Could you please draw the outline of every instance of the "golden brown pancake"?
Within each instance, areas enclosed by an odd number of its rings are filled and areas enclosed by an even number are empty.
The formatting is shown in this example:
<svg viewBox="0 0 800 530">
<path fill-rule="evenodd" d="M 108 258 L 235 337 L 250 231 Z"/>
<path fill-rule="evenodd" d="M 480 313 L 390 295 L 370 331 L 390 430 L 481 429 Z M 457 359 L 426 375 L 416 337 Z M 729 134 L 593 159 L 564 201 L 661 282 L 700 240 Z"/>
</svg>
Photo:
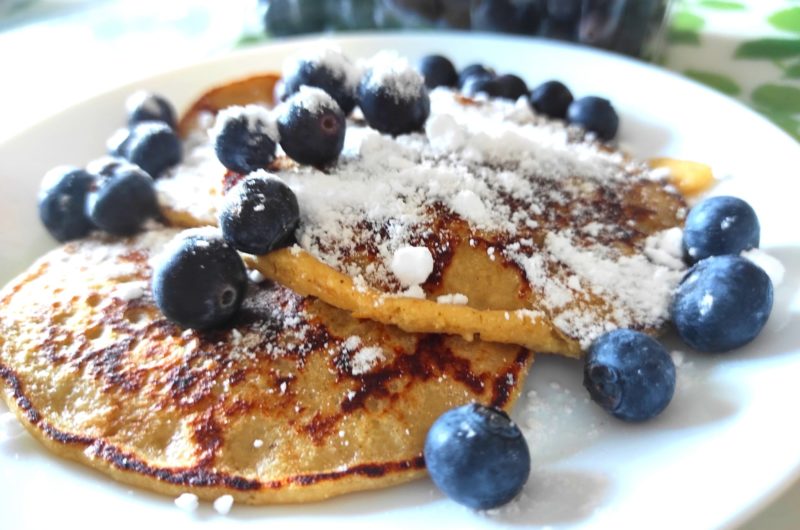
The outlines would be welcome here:
<svg viewBox="0 0 800 530">
<path fill-rule="evenodd" d="M 64 246 L 47 254 L 0 292 L 0 385 L 4 399 L 31 433 L 53 452 L 96 468 L 115 479 L 169 495 L 190 492 L 209 500 L 230 493 L 236 502 L 253 504 L 313 501 L 348 492 L 389 486 L 423 475 L 422 447 L 427 430 L 437 415 L 454 406 L 473 401 L 509 408 L 517 397 L 533 357 L 523 348 L 437 335 L 408 334 L 388 325 L 353 319 L 348 313 L 270 282 L 251 284 L 242 310 L 228 327 L 207 333 L 181 329 L 164 318 L 155 307 L 149 291 L 150 257 L 177 232 L 160 229 L 123 241 L 99 236 Z"/>
<path fill-rule="evenodd" d="M 249 260 L 268 278 L 351 312 L 354 316 L 396 325 L 409 332 L 440 332 L 524 346 L 537 351 L 577 356 L 600 334 L 620 326 L 656 333 L 666 321 L 670 293 L 681 277 L 680 259 L 666 264 L 654 258 L 666 233 L 682 224 L 686 203 L 665 176 L 586 135 L 584 131 L 538 116 L 522 103 L 471 100 L 441 89 L 431 93 L 432 112 L 424 133 L 383 137 L 356 118 L 349 122 L 344 151 L 337 164 L 322 171 L 297 164 L 281 154 L 268 170 L 286 181 L 298 196 L 302 216 L 296 246 Z M 215 158 L 205 129 L 226 100 L 224 86 L 213 89 L 213 107 L 202 96 L 181 121 L 196 126 L 188 136 L 187 161 L 158 183 L 163 212 L 173 223 L 183 226 L 214 225 L 219 201 L 228 187 L 244 176 L 227 173 Z M 405 284 L 393 268 L 398 252 L 407 247 L 428 249 L 433 265 L 422 283 Z M 232 83 L 234 104 L 243 104 L 241 83 Z M 265 95 L 270 75 L 254 77 Z"/>
</svg>

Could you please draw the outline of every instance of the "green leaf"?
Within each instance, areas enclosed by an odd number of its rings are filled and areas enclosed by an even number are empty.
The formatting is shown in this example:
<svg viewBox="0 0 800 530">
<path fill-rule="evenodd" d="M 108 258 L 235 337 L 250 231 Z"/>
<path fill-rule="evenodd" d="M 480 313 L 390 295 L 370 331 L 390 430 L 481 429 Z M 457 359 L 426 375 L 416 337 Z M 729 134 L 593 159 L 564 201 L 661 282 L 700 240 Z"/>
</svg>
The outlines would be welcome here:
<svg viewBox="0 0 800 530">
<path fill-rule="evenodd" d="M 735 58 L 744 59 L 777 59 L 800 56 L 800 39 L 780 39 L 767 38 L 749 41 L 745 41 L 738 46 L 735 52 Z"/>
<path fill-rule="evenodd" d="M 789 114 L 795 114 L 800 113 L 800 89 L 792 86 L 770 84 L 766 84 L 757 87 L 751 95 L 752 101 L 758 106 L 773 112 L 781 112 Z"/>
<path fill-rule="evenodd" d="M 713 88 L 727 95 L 735 96 L 741 93 L 741 88 L 735 81 L 728 77 L 723 75 L 705 71 L 693 70 L 684 70 L 684 74 L 689 77 Z"/>
<path fill-rule="evenodd" d="M 698 31 L 704 27 L 705 23 L 703 18 L 695 14 L 686 11 L 682 11 L 677 13 L 672 17 L 671 26 L 672 30 L 679 31 Z"/>
<path fill-rule="evenodd" d="M 668 35 L 668 39 L 670 43 L 675 44 L 700 45 L 700 37 L 698 32 L 692 31 L 681 31 L 671 30 Z"/>
<path fill-rule="evenodd" d="M 783 70 L 784 78 L 789 79 L 800 79 L 800 62 L 795 63 L 788 66 Z"/>
<path fill-rule="evenodd" d="M 234 44 L 234 48 L 242 48 L 265 42 L 269 38 L 264 34 L 259 34 L 255 35 L 251 34 L 245 34 L 240 37 Z"/>
<path fill-rule="evenodd" d="M 762 114 L 779 127 L 799 141 L 800 141 L 800 121 L 792 117 L 785 114 L 773 112 L 762 108 L 757 107 L 756 110 Z"/>
<path fill-rule="evenodd" d="M 718 0 L 703 0 L 699 2 L 700 6 L 705 8 L 723 10 L 745 10 L 746 6 L 739 2 L 728 1 Z"/>
<path fill-rule="evenodd" d="M 795 7 L 776 12 L 768 18 L 768 22 L 777 29 L 796 33 L 800 33 L 800 7 Z"/>
</svg>

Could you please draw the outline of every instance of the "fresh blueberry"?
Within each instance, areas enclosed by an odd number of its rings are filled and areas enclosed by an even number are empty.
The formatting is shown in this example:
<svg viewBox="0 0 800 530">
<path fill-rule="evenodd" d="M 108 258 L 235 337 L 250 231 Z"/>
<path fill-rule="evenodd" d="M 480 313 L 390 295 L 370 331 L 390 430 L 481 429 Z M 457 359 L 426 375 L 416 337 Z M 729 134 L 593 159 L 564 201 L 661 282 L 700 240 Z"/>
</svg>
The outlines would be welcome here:
<svg viewBox="0 0 800 530">
<path fill-rule="evenodd" d="M 497 97 L 508 99 L 515 101 L 521 97 L 528 95 L 528 88 L 524 80 L 517 76 L 512 74 L 505 74 L 496 78 L 497 90 Z"/>
<path fill-rule="evenodd" d="M 458 74 L 452 62 L 447 58 L 441 55 L 427 55 L 420 60 L 418 67 L 425 80 L 425 84 L 430 90 L 440 86 L 451 87 L 455 87 L 458 83 Z"/>
<path fill-rule="evenodd" d="M 256 105 L 248 105 L 243 107 L 239 106 L 228 107 L 219 113 L 211 133 L 215 140 L 215 150 L 217 157 L 226 168 L 240 174 L 246 174 L 264 168 L 274 160 L 278 135 L 276 125 L 266 108 Z"/>
<path fill-rule="evenodd" d="M 672 320 L 681 338 L 694 349 L 705 352 L 725 352 L 749 343 L 758 335 L 768 319 L 773 303 L 773 287 L 771 281 L 763 269 L 743 257 L 727 255 L 710 257 L 699 262 L 690 269 L 675 293 L 670 310 Z"/>
<path fill-rule="evenodd" d="M 423 78 L 403 60 L 381 62 L 367 70 L 358 88 L 359 101 L 362 112 L 368 124 L 373 128 L 381 132 L 396 135 L 417 131 L 422 128 L 430 113 L 430 102 Z"/>
<path fill-rule="evenodd" d="M 104 177 L 108 177 L 115 173 L 121 166 L 131 166 L 130 162 L 123 158 L 114 156 L 104 156 L 88 163 L 85 170 L 93 175 Z"/>
<path fill-rule="evenodd" d="M 479 94 L 485 94 L 490 97 L 498 97 L 501 89 L 497 77 L 479 76 L 468 77 L 461 89 L 463 94 L 469 97 L 474 97 Z"/>
<path fill-rule="evenodd" d="M 612 140 L 616 135 L 619 124 L 619 119 L 617 114 L 610 102 L 606 99 L 594 96 L 587 96 L 572 102 L 569 106 L 567 112 L 567 120 L 572 124 L 578 125 L 595 134 L 602 140 Z"/>
<path fill-rule="evenodd" d="M 472 4 L 471 18 L 472 22 L 472 28 L 476 30 L 523 34 L 534 34 L 539 24 L 541 13 L 539 0 L 474 0 Z"/>
<path fill-rule="evenodd" d="M 136 124 L 130 131 L 130 137 L 125 144 L 125 157 L 131 162 L 139 166 L 154 178 L 158 178 L 166 170 L 182 160 L 182 148 L 181 141 L 173 130 L 163 122 L 147 121 Z"/>
<path fill-rule="evenodd" d="M 278 131 L 280 136 L 280 145 L 288 156 L 299 163 L 322 167 L 336 160 L 343 148 L 346 128 L 345 116 L 334 99 L 321 89 L 303 86 L 281 106 L 277 122 Z"/>
<path fill-rule="evenodd" d="M 215 327 L 225 323 L 238 311 L 244 297 L 247 285 L 247 274 L 239 254 L 219 236 L 218 232 L 208 229 L 195 229 L 178 235 L 155 260 L 152 281 L 152 289 L 155 302 L 164 315 L 170 320 L 186 328 L 205 329 Z"/>
<path fill-rule="evenodd" d="M 691 264 L 708 257 L 729 254 L 738 254 L 742 251 L 758 247 L 760 240 L 760 225 L 755 212 L 748 203 L 738 198 L 729 196 L 717 196 L 705 200 L 692 208 L 686 220 L 683 237 L 684 252 Z"/>
<path fill-rule="evenodd" d="M 128 126 L 132 127 L 141 122 L 146 121 L 159 121 L 164 123 L 174 130 L 177 126 L 176 114 L 174 108 L 170 102 L 160 95 L 144 91 L 140 91 L 133 94 L 126 100 L 125 104 L 128 115 Z"/>
<path fill-rule="evenodd" d="M 573 96 L 567 87 L 562 83 L 556 80 L 552 80 L 541 84 L 531 91 L 530 98 L 532 107 L 538 112 L 553 118 L 565 118 L 569 107 L 573 100 Z"/>
<path fill-rule="evenodd" d="M 546 5 L 546 11 L 548 18 L 561 22 L 573 22 L 580 17 L 582 0 L 547 0 Z"/>
<path fill-rule="evenodd" d="M 123 164 L 116 166 L 106 166 L 105 171 L 106 175 L 97 179 L 86 199 L 86 214 L 93 224 L 102 230 L 115 235 L 131 235 L 139 231 L 146 220 L 157 216 L 159 211 L 153 178 L 137 166 L 130 164 Z"/>
<path fill-rule="evenodd" d="M 322 89 L 335 99 L 344 114 L 349 115 L 356 105 L 356 91 L 359 78 L 357 69 L 344 55 L 337 51 L 330 49 L 326 49 L 314 54 L 291 59 L 286 62 L 283 69 L 284 91 L 287 96 L 297 93 L 302 85 L 316 87 Z"/>
<path fill-rule="evenodd" d="M 496 76 L 495 71 L 480 64 L 471 64 L 463 69 L 459 74 L 458 83 L 458 87 L 462 89 L 468 80 L 474 77 L 483 77 L 492 78 Z"/>
<path fill-rule="evenodd" d="M 526 482 L 530 472 L 530 456 L 527 444 L 520 430 L 503 411 L 473 403 L 447 411 L 434 422 L 427 435 L 424 447 L 424 458 L 431 478 L 438 488 L 454 501 L 474 509 L 485 510 L 506 504 L 519 494 Z"/>
<path fill-rule="evenodd" d="M 60 166 L 49 171 L 44 177 L 38 196 L 38 209 L 40 218 L 45 227 L 54 238 L 62 242 L 80 238 L 86 236 L 94 227 L 85 214 L 84 207 L 86 197 L 95 179 L 93 175 L 81 169 L 65 166 Z"/>
<path fill-rule="evenodd" d="M 225 240 L 237 249 L 250 254 L 260 255 L 290 244 L 299 222 L 299 209 L 297 200 L 291 189 L 278 178 L 267 174 L 245 178 L 227 192 L 219 217 L 219 223 Z"/>
<path fill-rule="evenodd" d="M 326 12 L 322 5 L 329 2 L 303 0 L 258 0 L 265 31 L 270 35 L 276 37 L 305 33 L 322 32 L 326 26 Z"/>
<path fill-rule="evenodd" d="M 665 409 L 673 397 L 676 380 L 676 373 L 674 363 L 665 348 L 654 339 L 642 333 L 626 329 L 619 329 L 607 333 L 596 339 L 585 356 L 584 365 L 584 384 L 593 400 L 614 416 L 625 421 L 636 422 L 644 421 L 657 415 Z"/>
</svg>

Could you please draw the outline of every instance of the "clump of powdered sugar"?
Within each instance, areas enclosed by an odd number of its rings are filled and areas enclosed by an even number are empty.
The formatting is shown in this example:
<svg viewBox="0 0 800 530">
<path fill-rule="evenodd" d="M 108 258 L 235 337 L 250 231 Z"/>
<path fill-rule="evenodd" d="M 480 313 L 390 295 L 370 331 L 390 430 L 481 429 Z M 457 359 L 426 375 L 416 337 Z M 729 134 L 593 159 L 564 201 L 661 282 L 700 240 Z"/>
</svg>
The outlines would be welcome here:
<svg viewBox="0 0 800 530">
<path fill-rule="evenodd" d="M 327 110 L 339 110 L 339 106 L 333 98 L 326 92 L 319 88 L 304 85 L 285 102 L 282 105 L 292 104 L 300 107 L 315 115 Z"/>
</svg>

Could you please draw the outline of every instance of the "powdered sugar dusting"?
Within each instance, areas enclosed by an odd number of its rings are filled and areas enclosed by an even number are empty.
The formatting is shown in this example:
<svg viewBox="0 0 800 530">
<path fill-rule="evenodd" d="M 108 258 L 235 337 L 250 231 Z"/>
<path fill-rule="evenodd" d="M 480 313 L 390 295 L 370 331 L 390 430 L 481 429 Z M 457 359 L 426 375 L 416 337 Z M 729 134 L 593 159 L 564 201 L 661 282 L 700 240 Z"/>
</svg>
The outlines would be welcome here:
<svg viewBox="0 0 800 530">
<path fill-rule="evenodd" d="M 371 370 L 371 369 L 376 363 L 385 359 L 383 351 L 380 347 L 364 347 L 357 351 L 355 355 L 351 359 L 351 373 L 354 375 L 361 375 Z"/>
<path fill-rule="evenodd" d="M 248 132 L 254 135 L 266 135 L 276 143 L 280 140 L 276 121 L 275 120 L 268 109 L 261 105 L 252 104 L 244 106 L 231 106 L 220 111 L 217 115 L 215 124 L 209 133 L 212 138 L 216 138 L 230 121 L 243 120 L 247 123 Z"/>
<path fill-rule="evenodd" d="M 496 100 L 466 103 L 451 90 L 440 88 L 431 92 L 431 114 L 424 132 L 396 136 L 382 135 L 359 121 L 348 123 L 344 148 L 336 165 L 325 172 L 297 164 L 275 171 L 299 199 L 301 221 L 295 236 L 300 248 L 366 286 L 396 295 L 425 297 L 422 274 L 412 279 L 393 263 L 401 248 L 424 248 L 435 262 L 448 242 L 439 236 L 435 222 L 439 215 L 452 215 L 467 222 L 472 235 L 491 243 L 488 257 L 519 268 L 542 297 L 535 314 L 546 315 L 564 332 L 585 342 L 612 328 L 629 325 L 658 327 L 666 317 L 670 293 L 679 280 L 684 266 L 677 253 L 680 229 L 645 238 L 627 219 L 615 217 L 614 209 L 597 210 L 597 196 L 614 202 L 621 201 L 630 185 L 663 181 L 647 166 L 585 138 L 579 130 L 538 116 L 515 102 Z M 197 181 L 212 181 L 218 190 L 223 169 L 209 175 L 177 168 L 169 179 L 174 187 L 170 188 L 159 178 L 160 197 L 169 207 L 176 202 L 196 210 L 215 209 L 217 197 L 178 195 L 178 180 L 193 179 L 188 188 L 201 189 Z M 630 256 L 610 244 L 620 239 L 633 247 Z M 202 143 L 192 148 L 198 159 L 211 155 Z M 352 256 L 370 255 L 369 265 Z M 589 302 L 592 296 L 602 299 L 599 308 Z"/>
<path fill-rule="evenodd" d="M 415 99 L 425 92 L 424 79 L 421 74 L 410 65 L 407 59 L 399 56 L 395 53 L 384 51 L 379 53 L 366 63 L 368 70 L 365 75 L 366 87 L 370 91 L 385 90 L 395 101 Z"/>
<path fill-rule="evenodd" d="M 310 64 L 322 66 L 330 73 L 333 78 L 344 82 L 345 86 L 349 87 L 354 90 L 358 84 L 361 74 L 360 70 L 340 51 L 334 48 L 321 48 L 310 52 L 306 52 L 289 58 L 283 64 L 282 74 L 284 79 L 294 77 L 299 69 L 305 64 Z"/>
<path fill-rule="evenodd" d="M 283 105 L 290 103 L 298 105 L 312 114 L 318 114 L 327 109 L 339 109 L 339 106 L 336 102 L 328 93 L 321 89 L 315 87 L 311 87 L 303 85 L 299 88 L 298 92 L 292 95 Z"/>
</svg>

